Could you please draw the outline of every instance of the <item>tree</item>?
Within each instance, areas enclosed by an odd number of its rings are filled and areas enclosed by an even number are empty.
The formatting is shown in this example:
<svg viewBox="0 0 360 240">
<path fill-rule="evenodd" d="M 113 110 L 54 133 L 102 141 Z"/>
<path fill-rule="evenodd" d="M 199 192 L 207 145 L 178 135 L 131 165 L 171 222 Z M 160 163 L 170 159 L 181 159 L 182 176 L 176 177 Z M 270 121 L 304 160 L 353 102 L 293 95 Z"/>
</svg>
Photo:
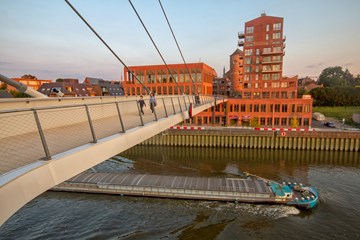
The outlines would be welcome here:
<svg viewBox="0 0 360 240">
<path fill-rule="evenodd" d="M 297 117 L 295 116 L 293 116 L 290 121 L 290 125 L 292 128 L 296 128 L 299 127 L 299 121 Z"/>
<path fill-rule="evenodd" d="M 0 86 L 0 90 L 7 90 L 7 84 L 6 83 L 2 83 Z"/>
<path fill-rule="evenodd" d="M 253 127 L 260 127 L 261 126 L 259 120 L 259 118 L 257 117 L 253 117 L 250 121 L 250 126 Z"/>
<path fill-rule="evenodd" d="M 28 79 L 37 79 L 37 77 L 33 75 L 29 74 L 24 74 L 26 75 L 21 76 L 21 78 Z"/>
<path fill-rule="evenodd" d="M 325 88 L 326 87 L 340 87 L 355 86 L 355 79 L 351 73 L 350 73 L 347 68 L 344 72 L 342 69 L 342 67 L 338 66 L 334 66 L 336 67 L 329 67 L 323 70 L 319 77 L 318 82 L 319 84 L 323 84 Z"/>
<path fill-rule="evenodd" d="M 16 98 L 30 98 L 32 97 L 27 94 L 22 92 L 19 92 L 15 90 L 10 90 L 10 93 Z"/>
</svg>

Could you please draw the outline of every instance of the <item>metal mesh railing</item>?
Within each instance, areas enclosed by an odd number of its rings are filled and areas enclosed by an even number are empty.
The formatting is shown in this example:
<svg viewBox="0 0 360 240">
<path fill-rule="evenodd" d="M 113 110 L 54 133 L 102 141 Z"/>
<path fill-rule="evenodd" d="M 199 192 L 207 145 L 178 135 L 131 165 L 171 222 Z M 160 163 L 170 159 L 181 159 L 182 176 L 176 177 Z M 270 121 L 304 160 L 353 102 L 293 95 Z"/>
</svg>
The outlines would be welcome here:
<svg viewBox="0 0 360 240">
<path fill-rule="evenodd" d="M 132 128 L 142 126 L 150 122 L 182 112 L 187 111 L 190 104 L 196 105 L 208 103 L 215 98 L 207 96 L 199 96 L 200 103 L 197 103 L 194 96 L 189 96 L 183 95 L 179 96 L 157 97 L 157 105 L 153 114 L 151 112 L 148 100 L 146 100 L 146 107 L 144 107 L 144 114 L 141 114 L 139 105 L 137 100 L 105 103 L 42 108 L 18 110 L 0 111 L 0 175 L 38 160 L 42 160 L 51 159 L 52 156 L 89 143 L 95 143 L 99 140 L 115 134 L 125 132 Z"/>
</svg>

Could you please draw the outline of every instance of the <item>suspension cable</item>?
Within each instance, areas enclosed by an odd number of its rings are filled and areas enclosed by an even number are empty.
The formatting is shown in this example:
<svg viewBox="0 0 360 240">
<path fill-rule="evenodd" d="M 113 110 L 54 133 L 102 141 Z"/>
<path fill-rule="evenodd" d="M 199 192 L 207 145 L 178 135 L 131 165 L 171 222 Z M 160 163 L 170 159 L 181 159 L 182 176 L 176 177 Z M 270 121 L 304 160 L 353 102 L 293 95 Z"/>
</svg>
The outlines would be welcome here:
<svg viewBox="0 0 360 240">
<path fill-rule="evenodd" d="M 110 51 L 122 64 L 132 76 L 136 77 L 135 78 L 142 86 L 147 92 L 149 94 L 150 94 L 150 90 L 139 80 L 135 74 L 132 74 L 131 70 L 129 68 L 118 56 L 110 47 L 102 38 L 94 29 L 82 16 L 71 3 L 67 0 L 64 0 L 80 18 L 92 31 L 100 40 Z"/>
<path fill-rule="evenodd" d="M 190 72 L 188 67 L 181 50 L 179 45 L 172 28 L 169 21 L 162 4 L 160 0 L 158 0 L 159 3 L 161 7 L 163 13 L 165 17 L 172 34 L 172 35 L 174 39 L 181 56 L 187 71 L 190 77 L 192 84 L 193 89 L 193 93 L 195 92 L 194 89 L 196 90 L 196 94 L 199 94 L 198 90 L 195 85 L 195 83 Z"/>
<path fill-rule="evenodd" d="M 149 32 L 146 27 L 138 13 L 131 1 L 132 0 L 128 0 L 133 9 L 139 20 L 144 28 L 146 32 L 153 44 L 161 58 L 167 69 L 171 76 L 174 80 L 180 90 L 183 95 L 184 93 L 184 91 L 183 91 L 174 77 L 166 62 L 158 48 Z"/>
</svg>

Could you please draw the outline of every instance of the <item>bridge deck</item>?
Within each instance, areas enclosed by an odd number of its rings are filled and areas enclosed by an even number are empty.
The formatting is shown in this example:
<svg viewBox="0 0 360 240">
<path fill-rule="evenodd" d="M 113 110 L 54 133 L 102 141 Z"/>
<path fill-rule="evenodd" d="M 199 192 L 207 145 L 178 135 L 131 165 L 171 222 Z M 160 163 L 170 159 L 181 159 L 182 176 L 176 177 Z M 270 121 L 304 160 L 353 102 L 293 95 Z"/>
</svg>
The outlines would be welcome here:
<svg viewBox="0 0 360 240">
<path fill-rule="evenodd" d="M 110 173 L 95 173 L 85 172 L 55 187 L 54 190 L 71 191 L 101 193 L 118 194 L 133 195 L 193 199 L 218 200 L 234 200 L 250 202 L 272 202 L 272 193 L 267 185 L 264 181 L 253 179 L 230 178 L 222 177 L 200 177 L 150 175 L 146 174 Z"/>
</svg>

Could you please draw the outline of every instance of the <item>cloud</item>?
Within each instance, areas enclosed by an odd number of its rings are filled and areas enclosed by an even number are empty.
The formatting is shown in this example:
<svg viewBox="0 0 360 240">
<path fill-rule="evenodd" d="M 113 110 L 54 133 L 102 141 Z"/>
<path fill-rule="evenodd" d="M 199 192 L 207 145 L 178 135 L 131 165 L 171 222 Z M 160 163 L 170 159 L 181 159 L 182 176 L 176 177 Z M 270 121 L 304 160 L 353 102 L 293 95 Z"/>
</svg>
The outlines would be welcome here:
<svg viewBox="0 0 360 240">
<path fill-rule="evenodd" d="M 311 68 L 309 69 L 316 68 L 317 68 L 324 65 L 324 63 L 317 63 L 319 64 L 315 64 L 307 65 L 306 68 Z"/>
</svg>

